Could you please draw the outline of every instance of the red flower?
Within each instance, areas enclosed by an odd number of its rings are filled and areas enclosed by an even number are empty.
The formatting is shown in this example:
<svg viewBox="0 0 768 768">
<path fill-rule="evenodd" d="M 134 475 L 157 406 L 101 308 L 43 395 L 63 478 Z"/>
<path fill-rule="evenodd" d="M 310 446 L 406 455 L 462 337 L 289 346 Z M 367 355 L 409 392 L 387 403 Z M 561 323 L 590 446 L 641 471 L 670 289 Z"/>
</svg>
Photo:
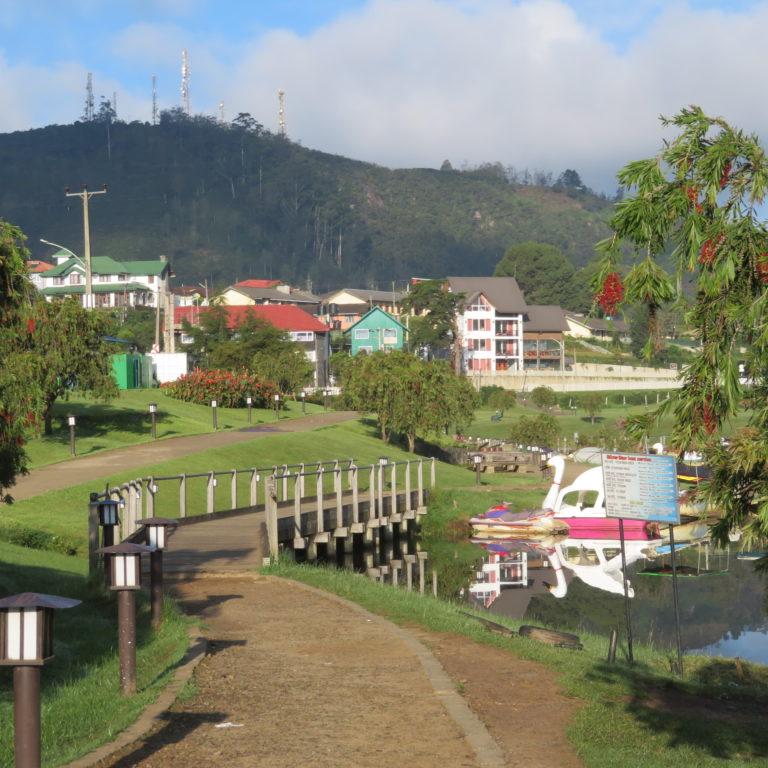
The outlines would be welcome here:
<svg viewBox="0 0 768 768">
<path fill-rule="evenodd" d="M 699 262 L 705 264 L 712 264 L 714 261 L 718 250 L 725 238 L 725 233 L 721 233 L 715 238 L 707 239 L 703 244 L 701 250 L 701 254 L 699 258 Z"/>
<path fill-rule="evenodd" d="M 595 294 L 595 298 L 600 304 L 604 311 L 608 315 L 613 315 L 617 306 L 622 300 L 624 293 L 624 286 L 618 273 L 613 272 L 606 275 L 602 289 Z"/>
<path fill-rule="evenodd" d="M 768 283 L 768 252 L 764 252 L 758 256 L 756 265 L 758 277 L 763 283 Z"/>
<path fill-rule="evenodd" d="M 731 170 L 731 161 L 727 161 L 724 167 L 723 173 L 720 180 L 720 188 L 723 189 L 728 182 Z"/>
</svg>

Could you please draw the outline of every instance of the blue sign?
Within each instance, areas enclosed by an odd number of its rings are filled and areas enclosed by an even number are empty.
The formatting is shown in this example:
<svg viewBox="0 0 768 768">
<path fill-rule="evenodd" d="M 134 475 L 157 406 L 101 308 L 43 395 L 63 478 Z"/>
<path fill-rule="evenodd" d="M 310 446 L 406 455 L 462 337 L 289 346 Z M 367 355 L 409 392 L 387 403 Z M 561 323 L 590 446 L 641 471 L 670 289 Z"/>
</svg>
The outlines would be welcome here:
<svg viewBox="0 0 768 768">
<path fill-rule="evenodd" d="M 610 517 L 659 522 L 675 525 L 680 523 L 676 466 L 675 456 L 664 456 L 640 454 L 625 454 L 602 452 L 602 460 L 606 515 Z"/>
</svg>

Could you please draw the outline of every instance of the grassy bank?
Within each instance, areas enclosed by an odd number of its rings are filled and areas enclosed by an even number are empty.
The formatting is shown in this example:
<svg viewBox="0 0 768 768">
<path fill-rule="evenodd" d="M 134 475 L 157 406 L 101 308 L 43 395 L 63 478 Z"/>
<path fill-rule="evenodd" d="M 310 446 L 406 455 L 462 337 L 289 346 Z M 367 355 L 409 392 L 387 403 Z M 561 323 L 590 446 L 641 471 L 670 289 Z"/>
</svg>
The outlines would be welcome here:
<svg viewBox="0 0 768 768">
<path fill-rule="evenodd" d="M 487 632 L 480 624 L 462 615 L 458 605 L 371 581 L 366 577 L 343 571 L 282 562 L 263 570 L 277 575 L 295 579 L 345 597 L 400 624 L 415 623 L 430 630 L 460 634 L 479 642 L 500 647 L 559 672 L 564 693 L 583 702 L 568 734 L 588 768 L 615 768 L 618 764 L 630 768 L 709 768 L 768 765 L 768 732 L 763 728 L 767 669 L 751 666 L 748 681 L 740 681 L 733 666 L 717 670 L 717 660 L 687 657 L 687 673 L 684 680 L 668 677 L 668 655 L 649 647 L 635 646 L 635 666 L 606 664 L 607 638 L 581 632 L 584 651 L 568 651 L 523 638 L 507 638 Z M 720 707 L 739 712 L 740 717 L 702 718 L 702 711 L 707 702 L 715 712 Z M 660 697 L 663 702 L 684 703 L 688 696 L 695 696 L 687 706 L 667 707 L 656 705 Z M 522 623 L 502 616 L 493 618 L 514 630 Z M 499 683 L 514 686 L 514 679 Z"/>
<path fill-rule="evenodd" d="M 116 606 L 113 593 L 105 593 L 102 588 L 88 583 L 86 575 L 87 563 L 82 559 L 0 543 L 0 594 L 7 595 L 30 591 L 60 595 L 81 600 L 82 604 L 72 609 L 55 612 L 54 659 L 44 667 L 42 675 L 42 745 L 44 766 L 57 766 L 72 760 L 109 740 L 135 720 L 147 704 L 153 701 L 172 677 L 174 667 L 187 648 L 187 625 L 171 603 L 167 603 L 163 626 L 156 634 L 149 631 L 149 606 L 143 595 L 139 597 L 137 644 L 138 694 L 132 698 L 119 696 Z M 0 669 L 0 768 L 13 766 L 13 702 L 12 669 L 4 667 Z"/>
<path fill-rule="evenodd" d="M 148 403 L 157 403 L 157 439 L 207 433 L 212 431 L 212 412 L 208 406 L 183 402 L 169 397 L 160 389 L 122 391 L 119 398 L 109 403 L 100 403 L 74 392 L 69 400 L 56 402 L 53 413 L 53 434 L 36 436 L 31 431 L 26 446 L 32 468 L 70 459 L 70 433 L 66 417 L 71 414 L 76 417 L 76 451 L 78 456 L 148 442 L 152 439 Z M 218 430 L 240 429 L 248 426 L 247 409 L 217 408 Z M 270 424 L 275 421 L 275 410 L 253 408 L 252 413 L 252 425 Z M 280 413 L 281 420 L 302 416 L 302 404 L 286 399 Z M 309 403 L 305 404 L 306 414 L 321 412 L 322 406 Z"/>
<path fill-rule="evenodd" d="M 72 543 L 81 553 L 87 542 L 87 506 L 90 491 L 103 491 L 105 484 L 113 486 L 137 477 L 178 475 L 251 467 L 271 467 L 275 465 L 353 458 L 361 465 L 375 463 L 383 453 L 398 461 L 415 457 L 393 446 L 385 446 L 377 439 L 374 425 L 366 420 L 329 426 L 308 432 L 267 434 L 249 441 L 226 446 L 127 472 L 119 473 L 17 502 L 1 511 L 6 522 L 44 531 Z M 437 463 L 437 482 L 439 487 L 473 487 L 475 474 L 466 468 Z M 205 500 L 204 479 L 189 482 L 188 495 L 190 514 L 203 513 Z M 499 494 L 493 489 L 510 482 L 510 475 L 484 475 L 482 488 L 495 499 Z M 220 508 L 225 507 L 230 491 L 228 482 L 220 482 L 215 491 L 221 500 Z M 239 498 L 248 499 L 248 474 L 239 475 Z M 173 509 L 158 509 L 158 514 L 177 515 L 174 495 Z M 176 491 L 179 481 L 167 481 Z M 331 487 L 329 474 L 328 491 Z"/>
</svg>

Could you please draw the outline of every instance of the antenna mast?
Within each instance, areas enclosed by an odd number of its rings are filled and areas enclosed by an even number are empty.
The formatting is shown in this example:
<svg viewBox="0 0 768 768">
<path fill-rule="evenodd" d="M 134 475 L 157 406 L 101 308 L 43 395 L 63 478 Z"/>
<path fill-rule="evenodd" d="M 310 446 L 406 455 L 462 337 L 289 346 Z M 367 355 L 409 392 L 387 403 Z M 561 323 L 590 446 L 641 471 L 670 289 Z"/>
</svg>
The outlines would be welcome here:
<svg viewBox="0 0 768 768">
<path fill-rule="evenodd" d="M 157 97 L 157 77 L 153 73 L 152 78 L 152 124 L 157 125 L 158 120 Z"/>
<path fill-rule="evenodd" d="M 286 130 L 284 101 L 285 97 L 285 92 L 282 88 L 278 90 L 279 106 L 278 114 L 279 122 L 279 128 L 278 132 L 280 136 L 285 136 Z"/>
<path fill-rule="evenodd" d="M 224 101 L 220 102 L 218 106 L 219 112 L 219 120 L 220 124 L 225 122 Z"/>
<path fill-rule="evenodd" d="M 93 87 L 92 72 L 87 72 L 86 97 L 84 119 L 91 122 L 94 118 L 94 104 Z"/>
<path fill-rule="evenodd" d="M 182 66 L 181 70 L 182 78 L 181 87 L 182 107 L 186 114 L 190 115 L 190 104 L 189 83 L 190 71 L 187 51 L 185 48 L 182 52 Z"/>
</svg>

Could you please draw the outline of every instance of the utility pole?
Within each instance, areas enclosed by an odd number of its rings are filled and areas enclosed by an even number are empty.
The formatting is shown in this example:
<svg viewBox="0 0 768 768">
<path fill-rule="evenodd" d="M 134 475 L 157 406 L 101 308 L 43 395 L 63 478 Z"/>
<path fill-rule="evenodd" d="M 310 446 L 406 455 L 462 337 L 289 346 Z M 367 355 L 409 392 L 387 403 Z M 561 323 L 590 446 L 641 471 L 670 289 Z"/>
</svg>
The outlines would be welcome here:
<svg viewBox="0 0 768 768">
<path fill-rule="evenodd" d="M 88 191 L 87 185 L 83 185 L 83 192 L 70 192 L 69 188 L 65 188 L 65 196 L 70 197 L 76 196 L 81 198 L 83 202 L 84 253 L 85 263 L 85 283 L 84 306 L 87 309 L 92 309 L 94 304 L 93 299 L 90 236 L 89 213 L 89 198 L 96 194 L 107 194 L 107 185 L 105 184 L 102 190 L 94 191 Z"/>
</svg>

